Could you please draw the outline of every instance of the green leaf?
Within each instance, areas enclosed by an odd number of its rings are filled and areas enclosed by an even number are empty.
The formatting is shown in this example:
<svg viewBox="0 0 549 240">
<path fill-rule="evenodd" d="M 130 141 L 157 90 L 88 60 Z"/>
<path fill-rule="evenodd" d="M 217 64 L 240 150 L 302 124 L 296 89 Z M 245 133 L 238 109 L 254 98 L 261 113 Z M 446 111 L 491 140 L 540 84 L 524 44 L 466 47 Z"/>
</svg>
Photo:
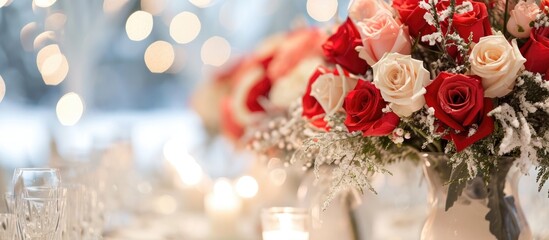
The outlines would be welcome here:
<svg viewBox="0 0 549 240">
<path fill-rule="evenodd" d="M 468 172 L 467 165 L 464 160 L 456 167 L 452 171 L 449 182 L 448 194 L 446 200 L 445 207 L 445 211 L 448 211 L 454 204 L 462 193 L 466 185 L 467 181 L 466 181 L 469 175 Z"/>
<path fill-rule="evenodd" d="M 516 211 L 513 197 L 505 197 L 504 188 L 505 182 L 505 178 L 508 172 L 509 167 L 499 165 L 503 168 L 494 168 L 491 174 L 488 187 L 488 205 L 489 211 L 485 217 L 485 219 L 489 221 L 489 227 L 492 234 L 499 240 L 517 240 L 520 234 L 520 228 L 517 215 L 515 216 Z"/>
</svg>

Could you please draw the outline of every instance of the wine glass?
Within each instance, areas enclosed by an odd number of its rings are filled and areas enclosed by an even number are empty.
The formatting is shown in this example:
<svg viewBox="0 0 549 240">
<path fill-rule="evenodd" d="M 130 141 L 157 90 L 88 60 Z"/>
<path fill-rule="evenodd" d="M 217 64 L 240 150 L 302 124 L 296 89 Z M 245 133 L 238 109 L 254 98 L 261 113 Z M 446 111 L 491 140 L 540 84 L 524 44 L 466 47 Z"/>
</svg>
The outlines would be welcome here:
<svg viewBox="0 0 549 240">
<path fill-rule="evenodd" d="M 30 192 L 25 192 L 25 190 L 31 190 L 31 192 L 37 193 L 40 187 L 45 190 L 50 189 L 54 189 L 59 187 L 61 183 L 61 179 L 60 174 L 58 169 L 52 168 L 18 168 L 14 170 L 12 181 L 13 192 L 16 200 L 21 197 L 22 194 Z"/>
<path fill-rule="evenodd" d="M 57 235 L 63 218 L 66 198 L 63 195 L 58 197 L 50 198 L 44 198 L 22 197 L 19 201 L 16 207 L 17 208 L 16 213 L 17 221 L 21 234 L 23 240 L 49 240 L 54 239 Z"/>
<path fill-rule="evenodd" d="M 15 239 L 16 222 L 16 218 L 14 214 L 8 213 L 0 213 L 0 239 Z"/>
</svg>

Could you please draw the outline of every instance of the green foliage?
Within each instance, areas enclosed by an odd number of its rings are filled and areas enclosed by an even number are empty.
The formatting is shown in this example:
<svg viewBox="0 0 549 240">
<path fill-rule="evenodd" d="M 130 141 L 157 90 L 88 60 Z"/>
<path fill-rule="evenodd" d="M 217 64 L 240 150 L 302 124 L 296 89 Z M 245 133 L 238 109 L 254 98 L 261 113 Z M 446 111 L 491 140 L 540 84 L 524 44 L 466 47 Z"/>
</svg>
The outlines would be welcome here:
<svg viewBox="0 0 549 240">
<path fill-rule="evenodd" d="M 466 185 L 469 175 L 466 162 L 461 162 L 458 166 L 452 169 L 452 171 L 449 182 L 448 193 L 445 206 L 445 210 L 448 211 L 454 204 L 462 193 Z"/>
</svg>

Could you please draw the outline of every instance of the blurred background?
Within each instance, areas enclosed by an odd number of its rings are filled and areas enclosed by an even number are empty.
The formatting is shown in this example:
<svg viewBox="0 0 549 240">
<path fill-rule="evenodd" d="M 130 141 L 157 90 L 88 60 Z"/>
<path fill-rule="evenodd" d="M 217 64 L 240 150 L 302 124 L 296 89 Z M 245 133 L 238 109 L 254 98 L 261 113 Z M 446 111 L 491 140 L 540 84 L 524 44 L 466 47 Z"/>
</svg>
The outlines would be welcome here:
<svg viewBox="0 0 549 240">
<path fill-rule="evenodd" d="M 102 197 L 100 209 L 103 213 L 105 236 L 116 239 L 260 239 L 258 211 L 265 206 L 294 205 L 300 181 L 292 171 L 297 171 L 271 161 L 268 166 L 255 160 L 254 156 L 235 147 L 234 142 L 206 129 L 199 116 L 191 107 L 191 97 L 194 90 L 231 65 L 234 60 L 253 50 L 260 41 L 270 35 L 306 25 L 325 27 L 346 18 L 347 0 L 0 0 L 0 168 L 0 190 L 5 193 L 13 168 L 21 167 L 58 166 L 65 171 L 65 178 L 80 178 L 96 188 Z M 545 194 L 536 192 L 533 175 L 523 180 L 525 212 L 532 206 L 546 204 Z M 424 199 L 426 186 L 421 185 L 415 193 L 420 200 L 418 211 L 427 207 Z M 530 211 L 530 218 L 547 219 L 549 209 L 544 212 Z M 383 188 L 385 179 L 377 184 Z M 377 225 L 369 221 L 368 228 Z M 387 234 L 379 239 L 390 239 Z M 384 193 L 390 198 L 391 190 Z M 418 180 L 411 185 L 420 185 Z"/>
</svg>

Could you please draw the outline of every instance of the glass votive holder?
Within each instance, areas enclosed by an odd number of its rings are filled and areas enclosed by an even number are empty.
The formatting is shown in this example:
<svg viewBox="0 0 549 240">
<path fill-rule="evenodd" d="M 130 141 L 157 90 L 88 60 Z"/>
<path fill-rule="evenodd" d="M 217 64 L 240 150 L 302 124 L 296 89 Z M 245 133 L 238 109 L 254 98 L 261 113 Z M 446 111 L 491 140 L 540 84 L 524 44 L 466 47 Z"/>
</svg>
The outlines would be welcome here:
<svg viewBox="0 0 549 240">
<path fill-rule="evenodd" d="M 0 213 L 0 239 L 17 239 L 15 238 L 16 228 L 16 218 L 15 214 L 7 213 Z"/>
<path fill-rule="evenodd" d="M 310 220 L 309 212 L 305 209 L 288 207 L 274 207 L 272 208 L 263 209 L 261 215 L 263 240 L 309 240 Z"/>
</svg>

